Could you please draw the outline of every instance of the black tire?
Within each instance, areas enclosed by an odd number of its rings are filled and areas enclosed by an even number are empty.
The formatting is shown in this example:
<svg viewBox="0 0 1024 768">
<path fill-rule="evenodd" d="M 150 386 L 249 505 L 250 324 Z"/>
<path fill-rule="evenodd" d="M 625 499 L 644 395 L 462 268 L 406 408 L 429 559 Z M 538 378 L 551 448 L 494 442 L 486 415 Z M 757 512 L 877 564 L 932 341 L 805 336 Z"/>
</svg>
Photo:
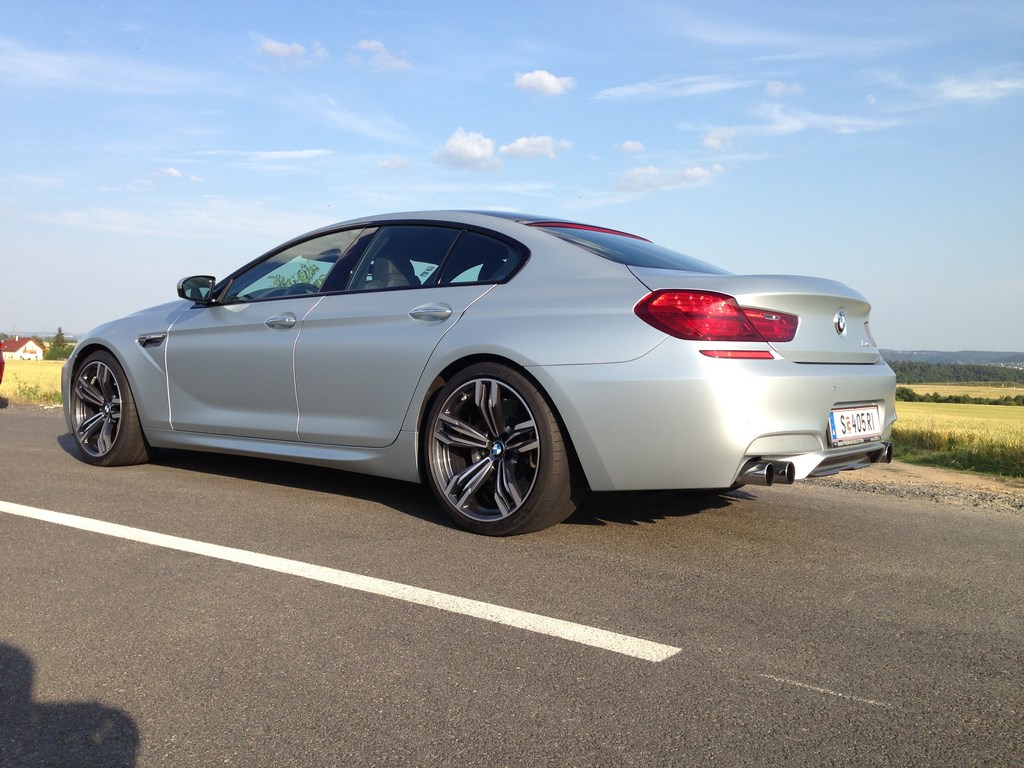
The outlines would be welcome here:
<svg viewBox="0 0 1024 768">
<path fill-rule="evenodd" d="M 71 385 L 70 406 L 73 437 L 86 462 L 100 466 L 119 466 L 148 462 L 151 453 L 141 428 L 135 403 L 126 375 L 115 357 L 105 350 L 98 350 L 88 355 L 77 368 Z"/>
<path fill-rule="evenodd" d="M 424 435 L 426 472 L 429 484 L 444 510 L 458 525 L 478 534 L 502 536 L 536 531 L 559 523 L 573 513 L 571 464 L 561 429 L 550 405 L 532 382 L 515 370 L 492 362 L 469 366 L 449 380 L 437 396 L 429 412 Z"/>
</svg>

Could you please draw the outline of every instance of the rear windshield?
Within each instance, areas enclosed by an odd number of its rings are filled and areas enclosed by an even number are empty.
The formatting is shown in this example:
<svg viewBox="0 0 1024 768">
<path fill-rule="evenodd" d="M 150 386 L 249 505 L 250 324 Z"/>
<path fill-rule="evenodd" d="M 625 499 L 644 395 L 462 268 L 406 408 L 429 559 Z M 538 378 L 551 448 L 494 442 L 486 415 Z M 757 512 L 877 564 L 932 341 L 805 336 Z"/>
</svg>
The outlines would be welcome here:
<svg viewBox="0 0 1024 768">
<path fill-rule="evenodd" d="M 602 230 L 546 225 L 540 228 L 562 239 L 575 244 L 607 259 L 629 266 L 668 269 L 710 274 L 730 274 L 724 270 L 686 255 L 635 237 Z"/>
</svg>

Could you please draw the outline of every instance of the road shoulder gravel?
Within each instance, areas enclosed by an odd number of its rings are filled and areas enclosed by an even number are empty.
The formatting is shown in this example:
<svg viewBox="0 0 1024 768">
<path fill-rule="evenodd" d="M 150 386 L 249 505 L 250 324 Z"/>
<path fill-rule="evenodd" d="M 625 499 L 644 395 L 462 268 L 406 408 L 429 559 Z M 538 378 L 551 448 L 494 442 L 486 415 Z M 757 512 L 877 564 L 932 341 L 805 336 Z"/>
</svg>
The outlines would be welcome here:
<svg viewBox="0 0 1024 768">
<path fill-rule="evenodd" d="M 898 498 L 935 501 L 943 504 L 984 509 L 1002 509 L 1024 514 L 1024 484 L 979 474 L 915 465 L 896 461 L 888 465 L 875 465 L 864 470 L 843 473 L 823 478 L 816 478 L 808 481 L 816 484 L 837 486 L 847 490 L 887 495 Z"/>
</svg>

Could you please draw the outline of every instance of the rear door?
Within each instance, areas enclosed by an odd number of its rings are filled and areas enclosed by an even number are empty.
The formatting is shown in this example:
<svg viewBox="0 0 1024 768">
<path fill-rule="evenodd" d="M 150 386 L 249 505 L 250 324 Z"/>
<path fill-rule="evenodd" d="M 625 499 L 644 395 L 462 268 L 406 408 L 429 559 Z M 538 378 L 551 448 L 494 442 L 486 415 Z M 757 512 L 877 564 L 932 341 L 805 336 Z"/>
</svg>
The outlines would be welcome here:
<svg viewBox="0 0 1024 768">
<path fill-rule="evenodd" d="M 296 394 L 299 408 L 299 437 L 303 442 L 383 448 L 396 440 L 425 366 L 438 342 L 475 301 L 511 274 L 523 260 L 522 252 L 513 244 L 482 234 L 443 226 L 393 225 L 382 227 L 353 270 L 347 292 L 326 296 L 305 318 L 295 349 Z"/>
</svg>

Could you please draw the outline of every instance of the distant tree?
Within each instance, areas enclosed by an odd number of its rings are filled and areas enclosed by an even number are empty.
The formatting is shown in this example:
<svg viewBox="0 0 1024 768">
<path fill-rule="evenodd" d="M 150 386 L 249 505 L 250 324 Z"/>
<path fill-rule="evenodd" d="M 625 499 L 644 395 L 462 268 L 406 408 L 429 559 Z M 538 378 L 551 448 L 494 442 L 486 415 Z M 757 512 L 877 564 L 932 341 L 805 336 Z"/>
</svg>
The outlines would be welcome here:
<svg viewBox="0 0 1024 768">
<path fill-rule="evenodd" d="M 44 354 L 44 359 L 49 360 L 63 360 L 68 358 L 75 345 L 68 342 L 63 331 L 62 327 L 58 327 L 57 333 L 52 338 L 48 340 L 48 346 Z"/>
<path fill-rule="evenodd" d="M 1024 384 L 1024 370 L 1008 367 L 993 365 L 938 364 L 895 360 L 888 364 L 896 374 L 898 383 L 903 384 L 975 383 L 1003 383 Z"/>
</svg>

